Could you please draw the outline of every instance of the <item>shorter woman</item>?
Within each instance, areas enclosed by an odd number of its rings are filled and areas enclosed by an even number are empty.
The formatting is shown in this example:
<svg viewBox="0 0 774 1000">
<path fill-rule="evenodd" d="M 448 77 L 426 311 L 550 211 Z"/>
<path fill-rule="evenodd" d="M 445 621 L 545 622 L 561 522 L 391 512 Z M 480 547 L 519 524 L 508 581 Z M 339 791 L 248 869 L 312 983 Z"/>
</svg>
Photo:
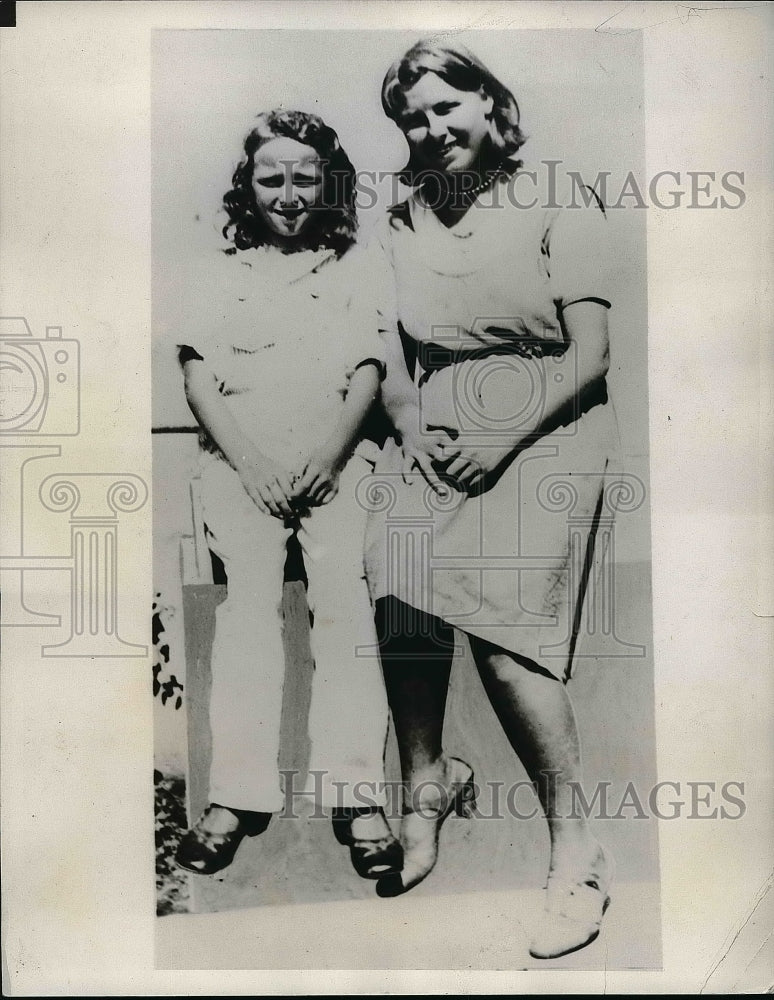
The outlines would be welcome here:
<svg viewBox="0 0 774 1000">
<path fill-rule="evenodd" d="M 387 725 L 387 707 L 378 660 L 372 655 L 376 640 L 363 566 L 364 509 L 355 501 L 355 486 L 371 469 L 357 451 L 361 425 L 377 395 L 382 372 L 381 347 L 368 311 L 354 296 L 361 283 L 355 242 L 354 171 L 333 130 L 317 116 L 293 110 L 259 114 L 223 203 L 230 219 L 222 232 L 231 245 L 209 262 L 199 279 L 206 296 L 178 336 L 188 401 L 201 427 L 202 503 L 208 543 L 224 564 L 228 579 L 228 599 L 218 607 L 212 657 L 210 806 L 181 842 L 177 862 L 196 873 L 212 873 L 228 866 L 244 836 L 261 832 L 284 803 L 277 762 L 285 665 L 281 632 L 281 605 L 287 540 L 295 533 L 303 550 L 307 575 L 315 669 L 309 722 L 311 787 L 320 803 L 334 807 L 334 833 L 349 849 L 357 873 L 371 879 L 401 869 L 402 851 L 385 821 L 383 759 Z"/>
</svg>

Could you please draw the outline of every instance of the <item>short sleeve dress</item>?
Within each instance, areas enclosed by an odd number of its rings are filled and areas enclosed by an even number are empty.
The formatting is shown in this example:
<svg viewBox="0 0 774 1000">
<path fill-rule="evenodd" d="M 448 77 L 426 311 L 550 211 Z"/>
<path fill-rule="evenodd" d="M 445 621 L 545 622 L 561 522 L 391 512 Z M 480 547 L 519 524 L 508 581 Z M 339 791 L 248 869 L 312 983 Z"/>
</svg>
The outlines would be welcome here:
<svg viewBox="0 0 774 1000">
<path fill-rule="evenodd" d="M 386 266 L 394 275 L 394 295 L 383 295 L 381 325 L 385 340 L 399 339 L 415 385 L 423 425 L 447 428 L 453 436 L 495 446 L 516 427 L 530 425 L 544 402 L 545 379 L 574 379 L 578 348 L 563 331 L 562 308 L 588 298 L 609 306 L 606 218 L 594 196 L 567 208 L 567 201 L 540 191 L 527 201 L 518 173 L 498 179 L 453 228 L 444 227 L 418 191 L 390 211 L 380 239 Z M 490 488 L 474 496 L 452 489 L 439 497 L 417 473 L 411 486 L 402 481 L 400 445 L 391 437 L 383 448 L 366 499 L 371 511 L 366 538 L 366 567 L 373 601 L 389 595 L 528 660 L 562 680 L 569 678 L 606 481 L 618 471 L 618 430 L 605 384 L 577 402 L 558 427 L 518 453 Z"/>
</svg>

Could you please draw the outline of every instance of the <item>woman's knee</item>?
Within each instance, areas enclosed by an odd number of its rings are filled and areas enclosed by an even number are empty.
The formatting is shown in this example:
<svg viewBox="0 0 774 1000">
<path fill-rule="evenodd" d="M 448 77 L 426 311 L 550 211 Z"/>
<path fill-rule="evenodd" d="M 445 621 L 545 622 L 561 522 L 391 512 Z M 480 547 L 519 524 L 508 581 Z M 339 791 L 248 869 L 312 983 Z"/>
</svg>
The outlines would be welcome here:
<svg viewBox="0 0 774 1000">
<path fill-rule="evenodd" d="M 376 630 L 383 661 L 407 664 L 432 663 L 439 665 L 448 663 L 453 655 L 455 647 L 453 630 L 440 619 L 415 608 L 393 597 L 377 600 L 375 607 Z"/>
<path fill-rule="evenodd" d="M 471 649 L 479 670 L 489 674 L 495 681 L 516 685 L 521 684 L 535 686 L 544 683 L 562 684 L 560 680 L 549 670 L 538 662 L 520 654 L 505 650 L 485 641 L 471 637 Z"/>
</svg>

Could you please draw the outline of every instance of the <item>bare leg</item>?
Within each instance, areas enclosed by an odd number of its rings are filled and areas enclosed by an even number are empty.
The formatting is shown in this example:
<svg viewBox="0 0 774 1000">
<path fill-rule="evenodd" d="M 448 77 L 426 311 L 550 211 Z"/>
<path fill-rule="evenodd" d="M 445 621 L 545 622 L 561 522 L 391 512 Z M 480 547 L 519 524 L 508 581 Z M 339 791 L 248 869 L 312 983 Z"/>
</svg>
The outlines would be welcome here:
<svg viewBox="0 0 774 1000">
<path fill-rule="evenodd" d="M 404 782 L 414 783 L 419 780 L 445 780 L 442 734 L 453 651 L 453 630 L 444 623 L 393 598 L 384 598 L 376 603 L 376 622 L 386 689 L 395 727 Z"/>
<path fill-rule="evenodd" d="M 479 639 L 471 639 L 471 646 L 482 680 L 507 736 L 536 785 L 548 822 L 551 841 L 551 856 L 544 911 L 531 932 L 530 955 L 542 959 L 555 958 L 586 946 L 597 937 L 609 899 L 608 892 L 614 869 L 612 859 L 592 834 L 584 816 L 572 818 L 572 794 L 570 782 L 581 782 L 581 760 L 579 740 L 572 706 L 561 682 L 541 671 L 536 664 L 520 663 L 512 654 Z"/>
<path fill-rule="evenodd" d="M 471 646 L 484 686 L 509 740 L 536 786 L 548 822 L 551 841 L 551 870 L 570 865 L 576 868 L 595 856 L 599 847 L 584 817 L 572 818 L 573 800 L 570 782 L 580 783 L 582 778 L 580 745 L 572 706 L 563 684 L 550 675 L 519 663 L 513 655 L 485 641 L 471 637 Z"/>
<path fill-rule="evenodd" d="M 376 621 L 386 688 L 397 736 L 404 786 L 407 790 L 406 811 L 402 819 L 400 837 L 404 852 L 402 873 L 378 881 L 376 891 L 379 896 L 395 896 L 407 891 L 427 877 L 436 864 L 440 826 L 456 800 L 446 794 L 455 783 L 470 778 L 468 766 L 443 754 L 442 734 L 453 649 L 453 630 L 437 619 L 422 613 L 392 597 L 376 602 Z"/>
</svg>

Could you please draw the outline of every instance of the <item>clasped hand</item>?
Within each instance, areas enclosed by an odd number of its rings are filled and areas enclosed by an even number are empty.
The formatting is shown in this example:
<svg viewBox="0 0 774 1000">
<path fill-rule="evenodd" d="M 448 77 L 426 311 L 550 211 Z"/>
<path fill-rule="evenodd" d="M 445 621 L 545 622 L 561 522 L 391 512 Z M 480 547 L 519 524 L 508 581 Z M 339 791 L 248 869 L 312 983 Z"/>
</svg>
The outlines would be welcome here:
<svg viewBox="0 0 774 1000">
<path fill-rule="evenodd" d="M 515 443 L 504 439 L 502 445 L 482 442 L 468 437 L 460 438 L 459 434 L 449 429 L 420 424 L 418 411 L 414 419 L 404 424 L 400 429 L 403 455 L 402 476 L 407 485 L 413 483 L 416 468 L 437 493 L 445 492 L 449 484 L 461 491 L 468 492 L 480 487 L 488 475 L 492 472 L 514 451 Z"/>
<path fill-rule="evenodd" d="M 283 520 L 294 517 L 307 508 L 329 503 L 337 494 L 340 470 L 340 457 L 323 447 L 312 454 L 296 472 L 289 471 L 281 464 L 261 454 L 245 455 L 236 468 L 246 492 L 262 512 Z"/>
</svg>

